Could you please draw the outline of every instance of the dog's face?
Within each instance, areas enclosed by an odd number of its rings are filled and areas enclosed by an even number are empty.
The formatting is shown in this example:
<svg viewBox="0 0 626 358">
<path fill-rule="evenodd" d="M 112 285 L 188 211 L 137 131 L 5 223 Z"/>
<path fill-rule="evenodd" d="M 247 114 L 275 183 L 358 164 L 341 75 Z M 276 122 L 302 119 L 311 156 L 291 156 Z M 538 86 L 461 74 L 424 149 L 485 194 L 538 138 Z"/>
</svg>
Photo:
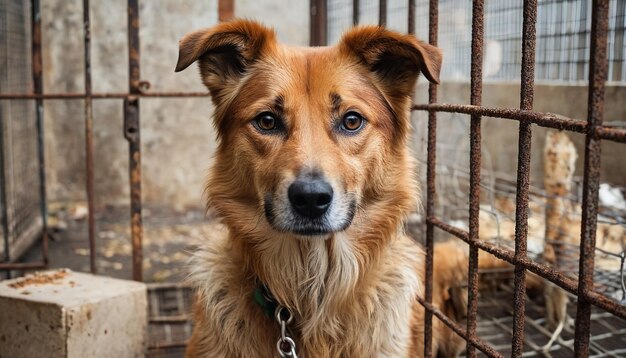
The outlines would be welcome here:
<svg viewBox="0 0 626 358">
<path fill-rule="evenodd" d="M 412 184 L 412 174 L 402 173 L 410 167 L 405 142 L 410 125 L 408 117 L 413 90 L 419 71 L 435 83 L 438 79 L 441 57 L 439 50 L 414 38 L 375 27 L 363 27 L 347 33 L 336 47 L 294 48 L 276 44 L 274 32 L 254 22 L 239 20 L 189 34 L 181 40 L 177 72 L 199 59 L 202 79 L 210 91 L 216 108 L 215 123 L 220 140 L 216 163 L 207 186 L 210 203 L 226 221 L 242 222 L 251 221 L 252 225 L 238 224 L 242 231 L 265 231 L 265 223 L 275 231 L 303 236 L 323 236 L 348 229 L 356 215 L 367 221 L 367 209 L 410 205 L 412 190 L 402 190 L 406 195 L 392 195 L 405 178 Z"/>
</svg>

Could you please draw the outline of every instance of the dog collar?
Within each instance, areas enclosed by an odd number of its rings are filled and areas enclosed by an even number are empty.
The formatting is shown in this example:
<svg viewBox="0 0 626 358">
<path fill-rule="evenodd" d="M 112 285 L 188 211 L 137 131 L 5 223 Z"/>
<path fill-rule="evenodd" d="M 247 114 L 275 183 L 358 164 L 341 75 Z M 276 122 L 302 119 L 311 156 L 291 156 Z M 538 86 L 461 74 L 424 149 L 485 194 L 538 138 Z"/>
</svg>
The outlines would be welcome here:
<svg viewBox="0 0 626 358">
<path fill-rule="evenodd" d="M 269 318 L 273 318 L 280 326 L 280 332 L 281 334 L 277 342 L 276 347 L 280 357 L 284 357 L 297 358 L 296 347 L 295 341 L 293 340 L 291 331 L 288 326 L 293 320 L 293 314 L 289 309 L 276 302 L 268 288 L 263 284 L 259 282 L 253 292 L 253 300 L 264 312 Z"/>
<path fill-rule="evenodd" d="M 269 318 L 273 318 L 277 307 L 277 304 L 273 298 L 271 294 L 265 285 L 260 284 L 255 287 L 253 293 L 253 299 L 256 304 L 260 307 Z"/>
</svg>

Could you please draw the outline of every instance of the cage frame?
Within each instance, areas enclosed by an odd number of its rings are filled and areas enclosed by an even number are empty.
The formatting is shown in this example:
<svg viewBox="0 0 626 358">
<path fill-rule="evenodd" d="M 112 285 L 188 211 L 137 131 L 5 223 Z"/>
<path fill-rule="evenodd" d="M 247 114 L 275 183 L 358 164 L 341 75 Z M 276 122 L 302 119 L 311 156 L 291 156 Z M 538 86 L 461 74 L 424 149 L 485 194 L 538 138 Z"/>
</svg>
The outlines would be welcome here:
<svg viewBox="0 0 626 358">
<path fill-rule="evenodd" d="M 84 100 L 86 172 L 86 183 L 85 187 L 88 207 L 88 230 L 90 273 L 96 273 L 96 235 L 93 154 L 94 150 L 93 133 L 93 117 L 92 104 L 95 99 L 123 99 L 124 126 L 124 136 L 129 144 L 129 166 L 130 212 L 132 252 L 132 278 L 137 281 L 143 281 L 143 234 L 141 184 L 142 179 L 141 164 L 141 153 L 140 98 L 162 98 L 209 97 L 207 92 L 149 92 L 150 82 L 140 78 L 140 35 L 139 0 L 127 0 L 128 26 L 127 30 L 129 83 L 128 92 L 111 92 L 93 93 L 92 88 L 91 63 L 91 35 L 90 0 L 82 0 L 84 57 L 85 74 L 84 91 L 79 93 L 43 93 L 43 75 L 41 25 L 41 7 L 40 0 L 30 0 L 31 12 L 32 73 L 33 89 L 32 93 L 0 93 L 0 100 L 34 100 L 36 107 L 36 114 L 38 130 L 38 157 L 41 182 L 40 193 L 42 197 L 41 211 L 43 219 L 42 252 L 42 261 L 25 263 L 13 262 L 0 262 L 0 271 L 44 269 L 48 266 L 48 243 L 49 235 L 47 221 L 44 150 L 43 141 L 43 108 L 45 100 Z M 218 0 L 218 21 L 226 21 L 234 16 L 234 0 Z"/>
<path fill-rule="evenodd" d="M 470 105 L 437 103 L 437 85 L 430 83 L 428 104 L 415 104 L 411 110 L 428 112 L 425 258 L 425 296 L 417 299 L 425 309 L 424 326 L 424 356 L 432 357 L 432 320 L 434 315 L 467 342 L 467 356 L 476 358 L 478 350 L 491 357 L 503 356 L 477 335 L 478 253 L 483 250 L 515 266 L 512 356 L 521 358 L 524 346 L 525 276 L 527 271 L 534 273 L 577 297 L 575 342 L 575 357 L 588 357 L 592 305 L 626 320 L 626 307 L 593 290 L 594 255 L 598 208 L 598 194 L 601 162 L 600 156 L 603 139 L 626 144 L 626 130 L 603 126 L 605 88 L 607 77 L 608 0 L 593 0 L 589 74 L 589 91 L 587 121 L 579 120 L 533 110 L 537 0 L 523 0 L 523 12 L 521 84 L 519 109 L 482 107 L 482 64 L 484 32 L 484 0 L 473 0 L 472 14 L 471 79 Z M 586 136 L 585 151 L 579 270 L 580 280 L 575 280 L 549 266 L 535 262 L 527 257 L 528 209 L 531 137 L 533 125 L 580 133 Z M 140 78 L 139 0 L 128 0 L 128 48 L 129 88 L 127 92 L 93 93 L 91 87 L 91 77 L 89 0 L 83 0 L 85 85 L 84 93 L 43 93 L 40 0 L 31 0 L 33 93 L 1 93 L 0 100 L 35 100 L 38 126 L 42 126 L 44 100 L 81 99 L 85 102 L 85 140 L 90 256 L 90 270 L 95 274 L 95 231 L 93 173 L 93 127 L 92 100 L 114 98 L 123 100 L 124 118 L 124 135 L 129 143 L 129 175 L 133 279 L 143 281 L 142 256 L 141 148 L 140 99 L 156 97 L 207 97 L 205 92 L 149 92 L 150 83 Z M 478 237 L 481 158 L 481 116 L 519 121 L 519 132 L 514 251 L 481 241 Z M 470 114 L 470 161 L 469 230 L 463 230 L 449 225 L 435 215 L 435 183 L 437 116 L 439 112 Z M 433 248 L 435 228 L 444 231 L 469 245 L 468 274 L 468 314 L 466 327 L 457 324 L 432 305 L 433 281 Z M 311 0 L 311 46 L 325 45 L 327 36 L 327 0 Z M 35 263 L 0 263 L 0 270 L 40 269 L 47 267 L 47 226 L 44 206 L 43 260 Z M 438 0 L 429 0 L 429 43 L 436 46 L 438 37 Z M 219 0 L 219 22 L 233 17 L 233 0 Z M 415 0 L 408 0 L 408 33 L 415 33 Z M 379 0 L 379 25 L 386 25 L 387 0 Z M 359 23 L 359 0 L 353 0 L 353 24 Z M 39 145 L 40 175 L 44 178 L 43 147 Z M 42 195 L 45 204 L 45 186 L 41 185 Z"/>
<path fill-rule="evenodd" d="M 478 300 L 478 249 L 514 265 L 514 305 L 511 350 L 511 357 L 521 357 L 523 353 L 526 298 L 525 276 L 527 271 L 531 272 L 576 296 L 577 300 L 574 346 L 575 357 L 589 357 L 592 305 L 597 307 L 622 319 L 626 319 L 626 307 L 593 290 L 595 241 L 597 222 L 601 159 L 601 144 L 603 139 L 626 144 L 626 130 L 603 126 L 605 89 L 608 73 L 608 42 L 609 0 L 593 0 L 588 89 L 588 113 L 585 121 L 533 110 L 537 8 L 538 0 L 523 0 L 522 52 L 519 109 L 482 106 L 482 77 L 484 30 L 484 0 L 472 0 L 472 18 L 470 90 L 470 105 L 437 103 L 437 84 L 429 84 L 427 104 L 414 104 L 411 110 L 428 112 L 425 258 L 425 294 L 417 300 L 425 308 L 424 327 L 424 357 L 432 357 L 432 320 L 434 315 L 467 342 L 467 357 L 476 357 L 478 350 L 490 357 L 504 357 L 476 334 Z M 579 281 L 568 277 L 555 268 L 534 261 L 527 256 L 528 215 L 530 176 L 530 154 L 533 124 L 543 127 L 585 134 L 581 234 L 579 257 Z M 519 121 L 518 155 L 516 181 L 515 248 L 512 250 L 479 240 L 479 219 L 481 164 L 481 116 Z M 470 134 L 469 230 L 463 230 L 447 224 L 435 214 L 437 112 L 444 112 L 470 115 Z M 432 305 L 433 279 L 433 251 L 435 228 L 448 233 L 469 245 L 467 327 L 462 327 Z M 437 47 L 438 33 L 438 0 L 429 0 L 429 43 Z M 408 0 L 408 33 L 415 34 L 415 0 Z M 379 0 L 379 25 L 385 26 L 387 18 L 387 0 Z M 359 0 L 353 0 L 353 25 L 359 24 Z M 319 6 L 326 7 L 326 0 L 311 0 Z"/>
</svg>

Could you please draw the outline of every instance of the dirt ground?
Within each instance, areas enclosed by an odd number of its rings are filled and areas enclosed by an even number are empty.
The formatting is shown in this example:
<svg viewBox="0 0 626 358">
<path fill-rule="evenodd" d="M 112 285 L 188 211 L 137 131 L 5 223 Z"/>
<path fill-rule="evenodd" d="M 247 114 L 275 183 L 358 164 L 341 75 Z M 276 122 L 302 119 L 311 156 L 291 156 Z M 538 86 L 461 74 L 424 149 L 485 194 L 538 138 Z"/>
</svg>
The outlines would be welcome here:
<svg viewBox="0 0 626 358">
<path fill-rule="evenodd" d="M 186 274 L 186 262 L 189 256 L 201 241 L 209 237 L 218 223 L 200 209 L 193 209 L 182 212 L 161 208 L 145 208 L 143 212 L 144 231 L 143 256 L 144 282 L 166 282 L 177 283 L 182 282 Z M 49 256 L 50 268 L 68 268 L 75 271 L 89 272 L 89 254 L 88 227 L 86 215 L 87 211 L 82 203 L 63 206 L 51 206 L 50 217 L 50 225 Z M 132 279 L 132 248 L 130 236 L 129 211 L 127 207 L 107 207 L 96 214 L 96 265 L 98 274 L 119 278 Z M 33 262 L 41 260 L 41 243 L 37 243 L 20 261 Z"/>
</svg>

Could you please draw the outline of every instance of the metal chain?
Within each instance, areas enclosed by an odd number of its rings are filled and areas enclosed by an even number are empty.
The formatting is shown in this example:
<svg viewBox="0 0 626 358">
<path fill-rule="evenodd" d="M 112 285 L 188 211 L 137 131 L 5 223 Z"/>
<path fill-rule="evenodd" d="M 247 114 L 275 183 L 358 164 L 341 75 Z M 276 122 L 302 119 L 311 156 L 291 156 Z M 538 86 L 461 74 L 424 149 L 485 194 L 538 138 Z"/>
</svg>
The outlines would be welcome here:
<svg viewBox="0 0 626 358">
<path fill-rule="evenodd" d="M 277 349 L 280 357 L 283 358 L 289 357 L 290 358 L 297 358 L 296 349 L 296 345 L 294 341 L 287 330 L 287 326 L 293 321 L 293 314 L 285 307 L 279 304 L 278 303 L 275 313 L 275 320 L 279 323 L 281 330 L 281 334 L 277 342 Z M 289 316 L 285 320 L 285 314 Z"/>
</svg>

